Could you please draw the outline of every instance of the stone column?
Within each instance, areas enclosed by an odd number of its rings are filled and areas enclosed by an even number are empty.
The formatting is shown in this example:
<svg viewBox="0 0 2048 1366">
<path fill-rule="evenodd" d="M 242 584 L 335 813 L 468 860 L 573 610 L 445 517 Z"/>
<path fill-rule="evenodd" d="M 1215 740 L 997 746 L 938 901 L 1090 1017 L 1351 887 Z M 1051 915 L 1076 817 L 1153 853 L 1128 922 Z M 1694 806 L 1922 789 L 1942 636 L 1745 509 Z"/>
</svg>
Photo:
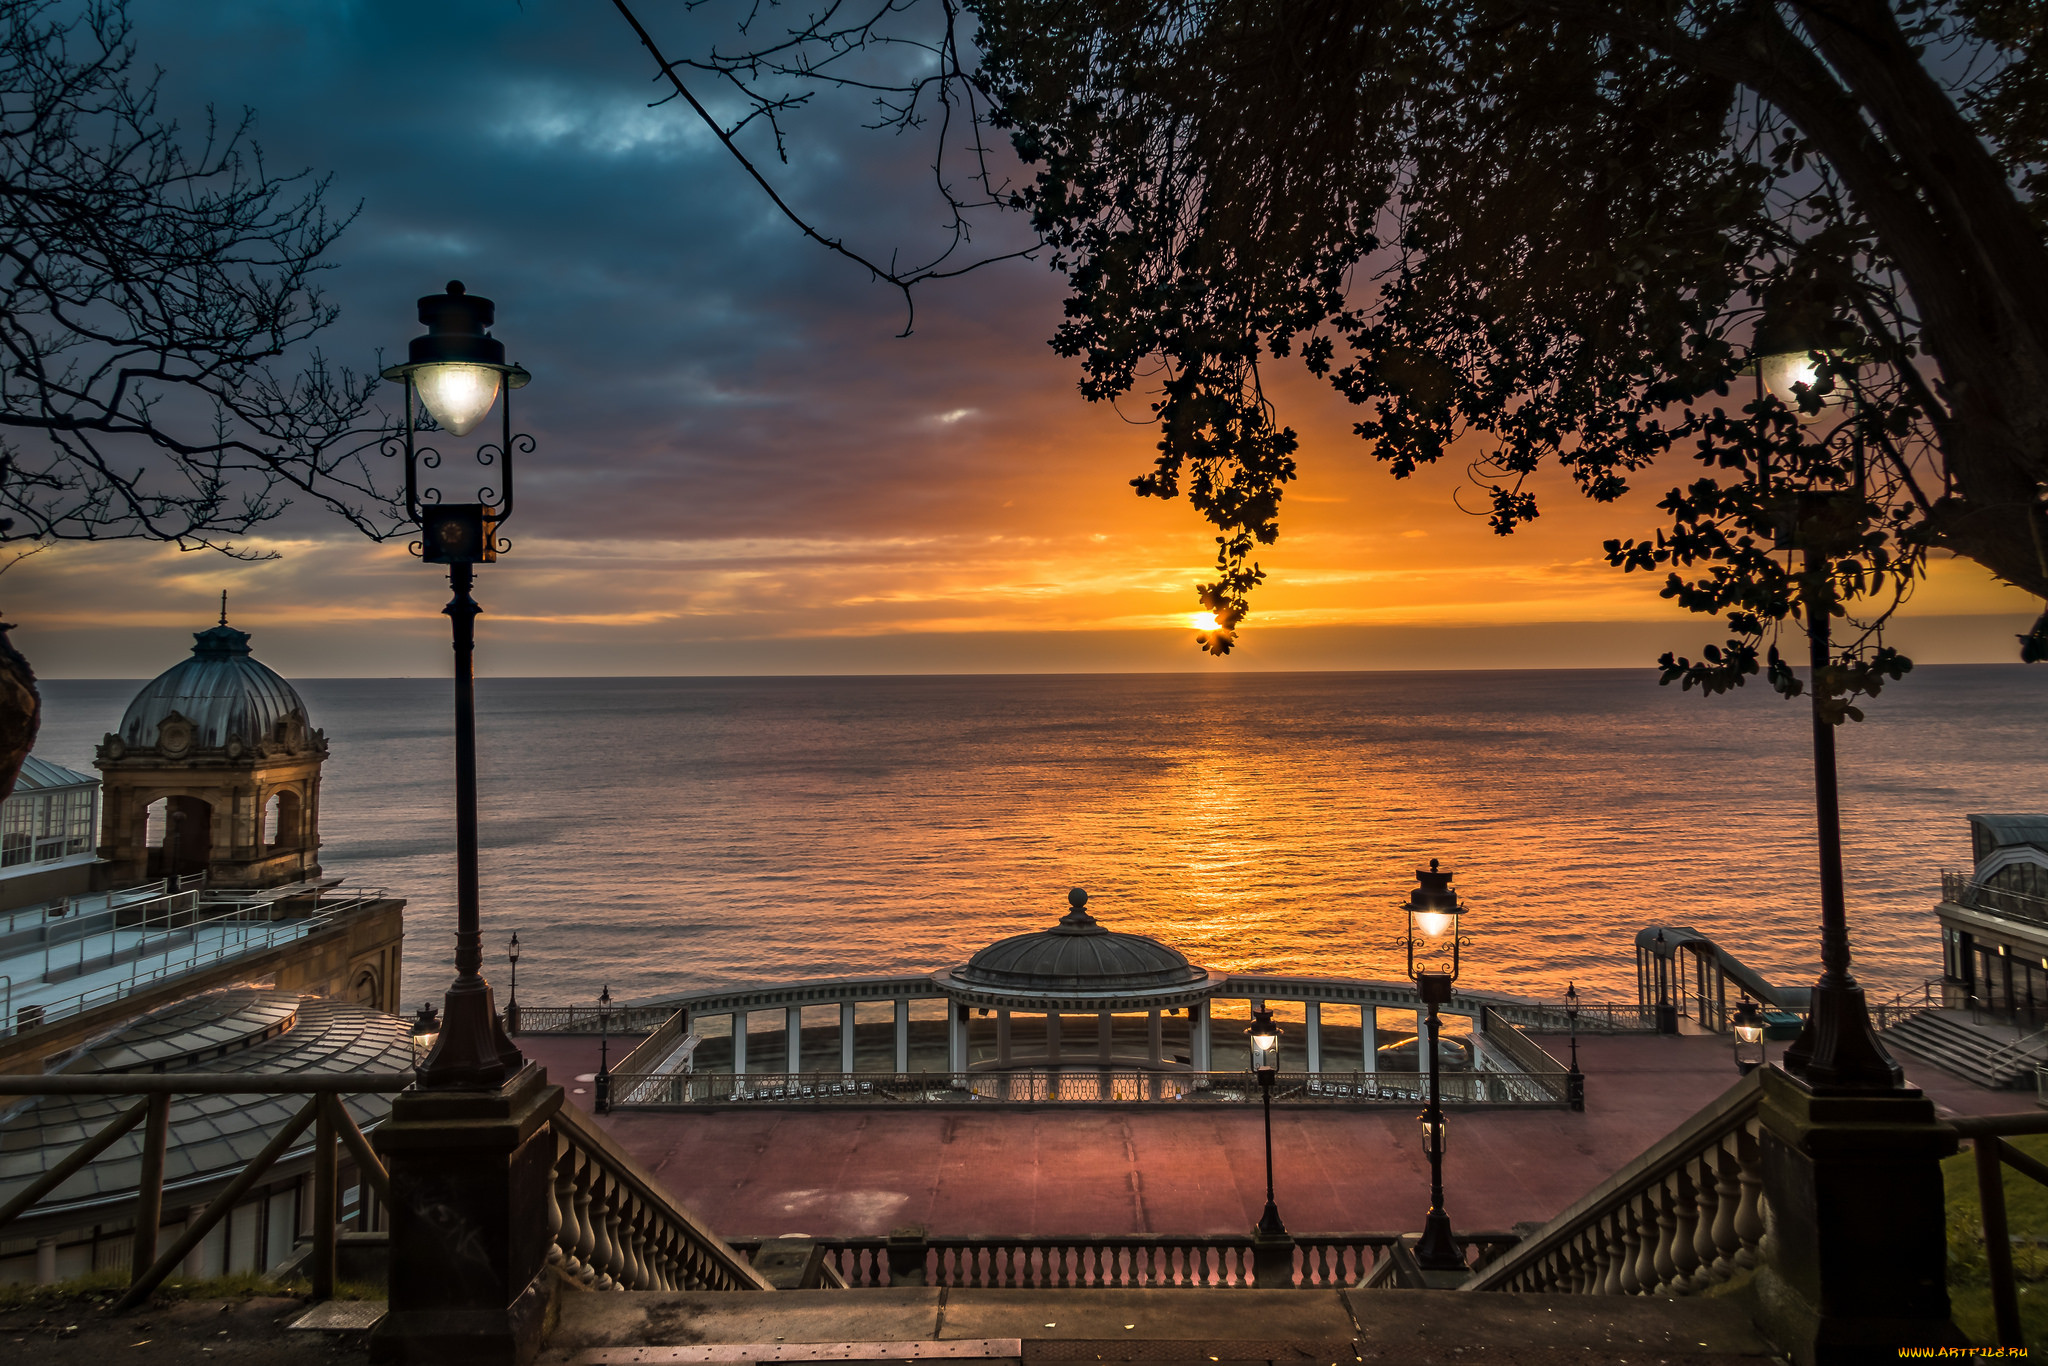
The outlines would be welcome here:
<svg viewBox="0 0 2048 1366">
<path fill-rule="evenodd" d="M 1191 1067 L 1194 1072 L 1207 1072 L 1211 1070 L 1210 1013 L 1210 1004 L 1206 999 L 1190 1006 L 1190 1045 Z"/>
<path fill-rule="evenodd" d="M 1114 1016 L 1109 1012 L 1098 1012 L 1098 1060 L 1105 1065 L 1111 1064 L 1113 1057 L 1113 1034 Z"/>
<path fill-rule="evenodd" d="M 547 1211 L 556 1143 L 547 1122 L 564 1101 L 561 1087 L 547 1084 L 542 1070 L 530 1063 L 502 1089 L 444 1089 L 402 1093 L 393 1099 L 391 1117 L 373 1136 L 391 1174 L 389 1311 L 370 1334 L 370 1360 L 380 1366 L 526 1366 L 540 1350 L 550 1289 L 545 1260 L 549 1239 Z"/>
<path fill-rule="evenodd" d="M 1321 1043 L 1321 1002 L 1310 1001 L 1304 1003 L 1305 1017 L 1306 1070 L 1311 1073 L 1322 1072 Z"/>
<path fill-rule="evenodd" d="M 1045 1019 L 1047 1046 L 1047 1066 L 1056 1067 L 1061 1063 L 1061 1016 L 1056 1012 L 1048 1012 Z"/>
<path fill-rule="evenodd" d="M 54 1235 L 37 1238 L 35 1248 L 35 1283 L 39 1285 L 55 1284 L 58 1280 L 57 1263 L 58 1239 Z"/>
<path fill-rule="evenodd" d="M 1155 1067 L 1163 1065 L 1163 1019 L 1161 1010 L 1155 1009 L 1148 1013 L 1148 1061 Z"/>
<path fill-rule="evenodd" d="M 792 1004 L 785 1009 L 785 1049 L 786 1059 L 785 1072 L 797 1073 L 802 1071 L 801 1049 L 802 1033 L 802 1007 Z"/>
<path fill-rule="evenodd" d="M 948 1067 L 949 1072 L 959 1073 L 967 1070 L 967 1023 L 963 1017 L 967 1008 L 949 1000 L 947 1005 Z"/>
<path fill-rule="evenodd" d="M 997 1062 L 999 1067 L 1009 1068 L 1013 1060 L 1013 1053 L 1010 1014 L 1008 1010 L 998 1009 L 996 1013 L 997 1029 Z"/>
<path fill-rule="evenodd" d="M 1774 1065 L 1763 1070 L 1761 1158 L 1766 1217 L 1763 1258 L 1755 1279 L 1756 1324 L 1800 1366 L 1891 1360 L 1899 1344 L 1960 1346 L 1964 1341 L 1952 1324 L 1947 1288 L 1944 1195 L 1940 1161 L 1958 1147 L 1954 1131 L 1939 1122 L 1933 1104 L 1915 1089 L 1820 1094 Z"/>
<path fill-rule="evenodd" d="M 747 1045 L 749 1012 L 745 1010 L 735 1010 L 731 1015 L 733 1051 L 733 1071 L 736 1078 L 744 1077 L 747 1070 Z"/>
<path fill-rule="evenodd" d="M 909 1072 L 909 1003 L 907 998 L 897 998 L 894 1002 L 894 1070 L 900 1074 Z"/>
<path fill-rule="evenodd" d="M 853 1002 L 842 1002 L 839 1007 L 840 1017 L 840 1053 L 843 1073 L 850 1074 L 855 1071 L 856 1007 Z"/>
<path fill-rule="evenodd" d="M 1377 1073 L 1377 1007 L 1367 1004 L 1360 1007 L 1362 1062 L 1362 1070 L 1369 1073 Z"/>
</svg>

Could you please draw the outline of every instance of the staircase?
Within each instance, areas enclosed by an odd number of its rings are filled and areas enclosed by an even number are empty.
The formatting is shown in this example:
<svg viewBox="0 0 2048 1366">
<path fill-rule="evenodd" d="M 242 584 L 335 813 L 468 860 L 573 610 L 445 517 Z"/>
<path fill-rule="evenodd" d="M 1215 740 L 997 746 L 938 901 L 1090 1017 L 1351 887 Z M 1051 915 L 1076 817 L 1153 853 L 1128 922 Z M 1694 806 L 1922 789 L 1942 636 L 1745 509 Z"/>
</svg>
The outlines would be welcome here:
<svg viewBox="0 0 2048 1366">
<path fill-rule="evenodd" d="M 1938 1009 L 1915 1012 L 1883 1032 L 1884 1041 L 1958 1076 L 1989 1089 L 2007 1089 L 2029 1084 L 2036 1066 L 2048 1060 L 2048 1032 L 2022 1036 L 2010 1028 L 1978 1026 L 1964 1012 Z"/>
</svg>

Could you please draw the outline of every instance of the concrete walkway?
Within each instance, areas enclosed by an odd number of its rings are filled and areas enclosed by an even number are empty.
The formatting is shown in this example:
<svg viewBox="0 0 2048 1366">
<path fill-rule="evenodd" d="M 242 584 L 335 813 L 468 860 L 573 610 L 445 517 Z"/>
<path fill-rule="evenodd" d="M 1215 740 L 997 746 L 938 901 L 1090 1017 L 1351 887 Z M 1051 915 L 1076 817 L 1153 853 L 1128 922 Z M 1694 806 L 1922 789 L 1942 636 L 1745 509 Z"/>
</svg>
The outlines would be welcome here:
<svg viewBox="0 0 2048 1366">
<path fill-rule="evenodd" d="M 690 1208 L 728 1238 L 879 1235 L 909 1223 L 946 1235 L 1218 1234 L 1249 1230 L 1265 1200 L 1262 1131 L 1259 1110 L 1134 1106 L 1114 1109 L 775 1109 L 615 1114 L 603 1121 L 618 1141 Z M 1710 1037 L 1621 1036 L 1581 1039 L 1581 1064 L 1588 1077 L 1586 1113 L 1547 1109 L 1453 1112 L 1448 1125 L 1447 1208 L 1457 1229 L 1504 1232 L 1520 1221 L 1544 1222 L 1720 1094 L 1736 1077 L 1727 1041 Z M 1304 1232 L 1414 1230 L 1426 1211 L 1428 1178 L 1416 1115 L 1408 1110 L 1281 1109 L 1273 1112 L 1277 1203 L 1288 1227 Z M 1909 1059 L 1908 1074 L 1951 1113 L 2005 1113 L 2035 1108 L 2031 1093 L 1986 1091 Z M 589 1106 L 588 1083 L 572 1079 L 596 1068 L 595 1041 L 556 1037 L 519 1041 L 556 1081 L 586 1089 L 571 1102 Z M 1544 1039 L 1562 1057 L 1564 1040 Z"/>
</svg>

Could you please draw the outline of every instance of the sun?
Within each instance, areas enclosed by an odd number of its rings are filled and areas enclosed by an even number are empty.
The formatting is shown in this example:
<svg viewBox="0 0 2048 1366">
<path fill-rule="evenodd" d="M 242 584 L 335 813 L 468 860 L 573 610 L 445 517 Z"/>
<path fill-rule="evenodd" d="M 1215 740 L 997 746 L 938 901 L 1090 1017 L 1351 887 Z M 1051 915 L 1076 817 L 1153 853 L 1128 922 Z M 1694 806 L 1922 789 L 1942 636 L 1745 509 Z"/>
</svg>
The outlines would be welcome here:
<svg viewBox="0 0 2048 1366">
<path fill-rule="evenodd" d="M 1194 628 L 1200 631 L 1210 632 L 1220 629 L 1220 625 L 1214 613 L 1205 611 L 1191 614 L 1190 621 Z"/>
</svg>

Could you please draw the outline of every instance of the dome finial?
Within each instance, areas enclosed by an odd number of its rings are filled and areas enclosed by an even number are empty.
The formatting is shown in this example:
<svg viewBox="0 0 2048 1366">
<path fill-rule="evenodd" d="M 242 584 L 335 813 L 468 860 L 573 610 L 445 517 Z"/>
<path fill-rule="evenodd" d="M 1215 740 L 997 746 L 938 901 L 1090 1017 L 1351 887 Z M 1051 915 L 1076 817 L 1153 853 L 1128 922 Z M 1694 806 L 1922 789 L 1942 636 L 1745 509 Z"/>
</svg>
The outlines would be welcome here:
<svg viewBox="0 0 2048 1366">
<path fill-rule="evenodd" d="M 221 596 L 221 603 L 219 625 L 223 627 L 227 626 L 227 610 L 228 590 L 223 590 Z"/>
<path fill-rule="evenodd" d="M 1071 889 L 1068 895 L 1070 910 L 1059 923 L 1071 927 L 1093 927 L 1096 923 L 1086 910 L 1088 894 L 1084 889 L 1077 887 Z"/>
</svg>

